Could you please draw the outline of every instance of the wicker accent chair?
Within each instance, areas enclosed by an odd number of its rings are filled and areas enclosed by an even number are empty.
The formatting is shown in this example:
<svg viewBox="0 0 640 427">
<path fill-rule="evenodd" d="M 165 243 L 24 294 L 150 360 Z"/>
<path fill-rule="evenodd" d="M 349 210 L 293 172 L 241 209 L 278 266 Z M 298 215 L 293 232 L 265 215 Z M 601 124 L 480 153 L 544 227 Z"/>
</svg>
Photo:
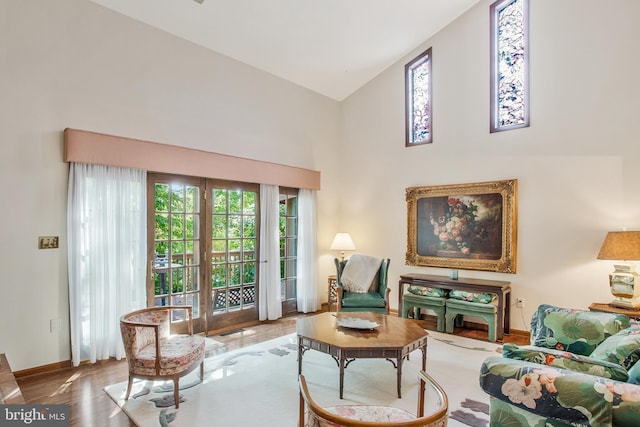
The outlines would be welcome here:
<svg viewBox="0 0 640 427">
<path fill-rule="evenodd" d="M 120 320 L 121 333 L 128 363 L 129 371 L 128 385 L 125 400 L 129 398 L 134 378 L 155 380 L 162 379 L 172 379 L 174 386 L 175 407 L 179 409 L 179 378 L 187 374 L 199 366 L 201 380 L 204 372 L 204 356 L 205 342 L 204 337 L 193 334 L 192 311 L 192 306 L 162 306 L 142 309 L 123 315 Z M 188 334 L 170 335 L 170 321 L 173 310 L 184 310 L 188 326 Z"/>
<path fill-rule="evenodd" d="M 349 427 L 443 427 L 447 425 L 448 419 L 448 399 L 446 393 L 438 383 L 424 371 L 419 371 L 419 392 L 417 410 L 417 416 L 405 411 L 394 407 L 371 405 L 346 405 L 323 408 L 319 406 L 310 395 L 307 384 L 303 375 L 299 375 L 300 402 L 299 417 L 299 427 L 334 427 L 338 426 Z M 427 383 L 433 389 L 438 400 L 436 407 L 429 414 L 425 415 L 425 387 Z"/>
</svg>

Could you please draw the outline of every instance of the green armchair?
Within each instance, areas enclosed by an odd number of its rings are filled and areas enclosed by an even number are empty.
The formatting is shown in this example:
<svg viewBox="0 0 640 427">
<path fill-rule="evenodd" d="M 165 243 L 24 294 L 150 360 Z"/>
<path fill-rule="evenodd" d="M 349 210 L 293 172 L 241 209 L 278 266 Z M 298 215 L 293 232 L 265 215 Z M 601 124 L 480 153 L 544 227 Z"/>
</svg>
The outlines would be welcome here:
<svg viewBox="0 0 640 427">
<path fill-rule="evenodd" d="M 349 260 L 341 261 L 334 259 L 337 271 L 337 311 L 354 312 L 373 312 L 385 314 L 389 314 L 389 295 L 391 290 L 387 286 L 388 269 L 390 263 L 390 259 L 383 259 L 370 287 L 368 292 L 351 292 L 346 290 L 343 285 L 341 280 L 344 269 Z"/>
</svg>

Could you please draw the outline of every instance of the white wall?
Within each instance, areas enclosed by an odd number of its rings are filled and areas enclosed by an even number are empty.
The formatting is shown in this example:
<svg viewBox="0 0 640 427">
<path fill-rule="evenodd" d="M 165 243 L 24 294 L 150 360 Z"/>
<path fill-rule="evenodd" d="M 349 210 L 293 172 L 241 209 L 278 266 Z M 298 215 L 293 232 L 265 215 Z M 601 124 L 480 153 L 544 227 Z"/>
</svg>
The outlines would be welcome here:
<svg viewBox="0 0 640 427">
<path fill-rule="evenodd" d="M 325 153 L 336 150 L 339 138 L 339 103 L 130 19 L 85 0 L 10 0 L 0 2 L 0 159 L 2 214 L 0 225 L 2 252 L 0 259 L 2 309 L 0 313 L 0 352 L 6 352 L 13 369 L 20 370 L 70 359 L 66 242 L 66 193 L 68 166 L 62 160 L 63 129 L 68 127 L 195 148 L 323 171 L 322 190 L 317 197 L 321 205 L 325 199 L 336 200 L 336 185 L 331 179 L 333 164 Z M 39 235 L 60 235 L 60 248 L 56 250 L 37 250 Z M 61 332 L 50 333 L 50 319 L 62 319 Z M 326 284 L 326 274 L 319 279 Z M 321 235 L 326 233 L 320 223 Z"/>
<path fill-rule="evenodd" d="M 534 308 L 543 302 L 585 309 L 593 301 L 609 301 L 607 277 L 612 263 L 594 259 L 607 230 L 640 229 L 636 191 L 640 176 L 635 166 L 640 128 L 638 113 L 640 59 L 634 53 L 639 34 L 640 1 L 619 0 L 610 8 L 595 0 L 531 0 L 531 128 L 489 135 L 488 0 L 479 4 L 341 104 L 112 12 L 85 0 L 11 0 L 0 2 L 0 166 L 2 211 L 0 259 L 2 306 L 0 313 L 0 352 L 6 352 L 14 369 L 21 370 L 69 359 L 68 293 L 66 267 L 66 184 L 68 167 L 62 160 L 62 129 L 69 127 L 166 143 L 320 170 L 323 178 L 318 200 L 319 294 L 326 299 L 326 275 L 333 273 L 333 252 L 327 250 L 335 231 L 350 231 L 360 252 L 392 258 L 389 281 L 395 306 L 399 274 L 412 271 L 447 274 L 447 270 L 405 266 L 406 230 L 405 188 L 412 186 L 463 183 L 516 178 L 519 182 L 518 274 L 461 271 L 461 276 L 512 281 L 513 296 L 526 298 L 526 309 L 512 311 L 512 326 L 524 330 Z M 434 58 L 434 144 L 404 148 L 404 64 L 431 45 Z M 60 235 L 60 250 L 37 250 L 39 235 Z M 49 332 L 49 319 L 63 319 L 60 333 Z"/>
<path fill-rule="evenodd" d="M 613 270 L 611 262 L 595 259 L 607 231 L 640 228 L 638 193 L 640 173 L 636 165 L 640 148 L 639 139 L 640 58 L 634 54 L 640 35 L 640 1 L 624 0 L 606 8 L 597 0 L 530 0 L 531 127 L 497 134 L 489 134 L 489 1 L 485 0 L 419 47 L 342 103 L 343 139 L 340 210 L 344 230 L 350 231 L 357 247 L 392 259 L 389 281 L 393 288 L 392 301 L 396 305 L 398 275 L 409 272 L 448 274 L 448 270 L 404 265 L 406 242 L 406 206 L 404 191 L 406 187 L 518 179 L 518 238 L 517 275 L 474 271 L 460 272 L 460 276 L 512 281 L 512 297 L 525 297 L 526 307 L 512 310 L 512 327 L 526 331 L 530 317 L 538 304 L 549 303 L 585 309 L 594 301 L 609 302 L 612 298 L 608 290 L 608 273 Z M 404 148 L 404 64 L 429 47 L 433 49 L 434 143 L 422 146 Z"/>
</svg>

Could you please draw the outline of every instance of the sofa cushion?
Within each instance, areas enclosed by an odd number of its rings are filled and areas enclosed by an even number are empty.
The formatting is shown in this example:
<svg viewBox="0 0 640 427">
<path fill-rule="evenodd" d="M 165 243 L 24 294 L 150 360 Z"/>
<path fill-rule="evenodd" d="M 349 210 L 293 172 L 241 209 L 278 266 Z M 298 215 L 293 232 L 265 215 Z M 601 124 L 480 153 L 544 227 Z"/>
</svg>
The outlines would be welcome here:
<svg viewBox="0 0 640 427">
<path fill-rule="evenodd" d="M 628 370 L 628 378 L 627 382 L 633 384 L 640 385 L 640 361 L 638 361 L 629 369 Z"/>
<path fill-rule="evenodd" d="M 532 316 L 530 337 L 531 345 L 562 350 L 586 356 L 590 355 L 600 343 L 610 336 L 615 334 L 621 330 L 629 327 L 630 322 L 627 316 L 619 314 L 586 311 L 559 307 L 545 304 L 539 306 L 537 310 Z"/>
<path fill-rule="evenodd" d="M 628 369 L 635 365 L 640 358 L 640 329 L 632 327 L 623 330 L 607 338 L 591 353 L 590 357 L 596 359 L 607 361 L 621 365 Z"/>
<path fill-rule="evenodd" d="M 532 346 L 520 346 L 510 343 L 503 344 L 503 356 L 510 359 L 521 360 L 540 364 L 598 376 L 603 378 L 607 378 L 622 381 L 628 381 L 628 374 L 626 369 L 619 364 L 608 361 L 596 359 L 559 350 L 545 348 Z"/>
<path fill-rule="evenodd" d="M 409 292 L 415 295 L 423 296 L 438 297 L 447 297 L 447 290 L 443 289 L 436 288 L 432 288 L 420 286 L 409 286 L 408 291 Z"/>
<path fill-rule="evenodd" d="M 386 305 L 386 301 L 379 293 L 375 292 L 361 293 L 350 292 L 343 294 L 342 305 L 344 307 L 361 308 L 365 308 L 369 307 L 374 308 L 384 308 Z"/>
<path fill-rule="evenodd" d="M 629 384 L 558 368 L 501 357 L 491 356 L 485 359 L 480 369 L 479 383 L 482 389 L 491 396 L 501 400 L 513 406 L 553 420 L 551 424 L 537 424 L 536 426 L 552 425 L 557 426 L 612 426 L 613 409 L 612 398 L 619 402 L 620 397 L 616 390 L 609 390 L 606 385 L 610 383 L 613 387 L 629 385 Z M 491 413 L 491 425 L 508 425 L 521 426 L 532 425 L 525 422 L 516 423 L 516 418 L 499 419 L 503 422 L 498 424 L 498 414 Z"/>
<path fill-rule="evenodd" d="M 491 303 L 495 295 L 488 293 L 472 292 L 457 290 L 451 290 L 449 293 L 449 298 L 454 299 L 472 302 L 483 303 Z"/>
</svg>

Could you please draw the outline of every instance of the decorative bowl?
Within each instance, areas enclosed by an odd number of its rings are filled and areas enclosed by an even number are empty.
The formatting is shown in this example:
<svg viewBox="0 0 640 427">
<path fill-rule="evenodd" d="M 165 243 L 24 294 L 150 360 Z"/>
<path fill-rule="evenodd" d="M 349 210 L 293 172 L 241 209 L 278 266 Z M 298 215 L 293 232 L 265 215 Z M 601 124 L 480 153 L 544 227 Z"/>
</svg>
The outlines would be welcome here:
<svg viewBox="0 0 640 427">
<path fill-rule="evenodd" d="M 338 326 L 347 328 L 356 329 L 374 329 L 380 325 L 376 322 L 370 321 L 370 320 L 352 317 L 344 317 L 340 318 L 337 318 L 337 322 Z"/>
</svg>

